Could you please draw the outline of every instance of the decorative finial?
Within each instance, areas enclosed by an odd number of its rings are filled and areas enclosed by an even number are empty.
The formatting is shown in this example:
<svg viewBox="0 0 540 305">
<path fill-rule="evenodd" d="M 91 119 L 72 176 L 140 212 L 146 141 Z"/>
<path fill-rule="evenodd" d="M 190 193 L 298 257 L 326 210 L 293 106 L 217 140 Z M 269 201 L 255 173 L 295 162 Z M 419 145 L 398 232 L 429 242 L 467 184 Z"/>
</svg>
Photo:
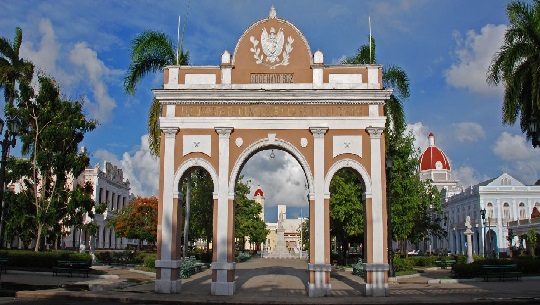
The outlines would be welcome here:
<svg viewBox="0 0 540 305">
<path fill-rule="evenodd" d="M 277 15 L 275 9 L 273 5 L 272 4 L 269 14 L 269 18 L 271 19 L 275 19 Z"/>
</svg>

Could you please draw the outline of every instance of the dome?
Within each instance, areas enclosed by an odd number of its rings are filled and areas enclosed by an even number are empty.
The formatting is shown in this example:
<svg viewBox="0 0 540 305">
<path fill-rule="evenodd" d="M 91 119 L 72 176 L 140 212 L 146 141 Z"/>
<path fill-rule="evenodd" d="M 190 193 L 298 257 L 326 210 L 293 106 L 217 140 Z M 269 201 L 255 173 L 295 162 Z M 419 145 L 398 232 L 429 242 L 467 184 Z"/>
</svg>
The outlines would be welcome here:
<svg viewBox="0 0 540 305">
<path fill-rule="evenodd" d="M 261 188 L 260 189 L 260 185 L 259 185 L 257 190 L 255 191 L 254 196 L 255 197 L 259 196 L 264 197 L 264 194 Z"/>
<path fill-rule="evenodd" d="M 419 161 L 420 165 L 420 171 L 433 170 L 450 170 L 450 164 L 446 156 L 443 151 L 436 147 L 433 133 L 430 133 L 428 137 L 429 141 L 429 145 L 420 157 Z"/>
</svg>

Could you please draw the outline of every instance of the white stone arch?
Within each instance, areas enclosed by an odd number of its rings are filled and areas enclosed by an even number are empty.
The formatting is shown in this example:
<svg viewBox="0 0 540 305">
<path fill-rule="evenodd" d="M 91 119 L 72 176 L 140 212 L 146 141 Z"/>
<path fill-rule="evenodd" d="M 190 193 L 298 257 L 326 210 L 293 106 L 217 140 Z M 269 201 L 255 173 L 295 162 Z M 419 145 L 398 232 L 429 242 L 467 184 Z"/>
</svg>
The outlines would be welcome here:
<svg viewBox="0 0 540 305">
<path fill-rule="evenodd" d="M 330 190 L 330 184 L 333 177 L 340 169 L 347 168 L 351 168 L 357 171 L 361 176 L 364 182 L 365 186 L 365 198 L 372 198 L 372 185 L 371 178 L 364 166 L 355 160 L 347 158 L 338 161 L 333 164 L 329 169 L 327 173 L 325 178 L 324 191 L 325 195 L 329 198 Z"/>
<path fill-rule="evenodd" d="M 310 193 L 313 193 L 313 175 L 308 163 L 304 156 L 294 145 L 287 141 L 277 138 L 264 138 L 255 142 L 246 148 L 238 157 L 232 169 L 229 181 L 229 198 L 234 198 L 236 182 L 236 180 L 243 165 L 255 152 L 265 147 L 269 147 L 269 146 L 283 149 L 295 157 L 304 171 Z"/>
<path fill-rule="evenodd" d="M 173 184 L 173 188 L 175 196 L 175 198 L 178 194 L 178 186 L 182 177 L 186 171 L 193 167 L 201 167 L 205 169 L 210 175 L 212 179 L 214 185 L 214 189 L 213 193 L 215 198 L 217 198 L 218 190 L 218 177 L 217 173 L 215 169 L 207 160 L 200 158 L 190 158 L 182 163 L 176 172 Z"/>
</svg>

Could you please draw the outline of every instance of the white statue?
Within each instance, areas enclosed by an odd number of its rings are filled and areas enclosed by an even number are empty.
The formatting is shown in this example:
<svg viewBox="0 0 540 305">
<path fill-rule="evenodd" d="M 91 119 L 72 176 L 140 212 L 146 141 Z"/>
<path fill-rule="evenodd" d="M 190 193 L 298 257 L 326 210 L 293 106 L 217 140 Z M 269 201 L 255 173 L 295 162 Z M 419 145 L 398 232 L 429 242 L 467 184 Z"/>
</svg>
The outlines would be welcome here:
<svg viewBox="0 0 540 305">
<path fill-rule="evenodd" d="M 470 216 L 466 216 L 465 226 L 467 229 L 471 229 L 472 227 L 470 219 Z"/>
</svg>

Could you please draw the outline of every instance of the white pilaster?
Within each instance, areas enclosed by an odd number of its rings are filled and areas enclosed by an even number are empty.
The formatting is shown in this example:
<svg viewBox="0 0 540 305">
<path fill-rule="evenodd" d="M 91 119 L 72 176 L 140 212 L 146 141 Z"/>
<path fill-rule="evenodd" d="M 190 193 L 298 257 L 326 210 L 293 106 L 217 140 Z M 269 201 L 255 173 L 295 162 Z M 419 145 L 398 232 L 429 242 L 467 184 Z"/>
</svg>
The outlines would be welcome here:
<svg viewBox="0 0 540 305">
<path fill-rule="evenodd" d="M 219 157 L 218 180 L 218 202 L 217 200 L 218 209 L 217 213 L 219 216 L 217 220 L 216 247 L 213 251 L 217 252 L 216 261 L 212 263 L 212 269 L 216 276 L 216 281 L 211 283 L 211 293 L 214 295 L 232 295 L 235 291 L 235 282 L 228 282 L 227 272 L 235 269 L 235 264 L 227 261 L 228 251 L 229 249 L 228 244 L 229 240 L 228 235 L 230 223 L 229 222 L 229 198 L 228 193 L 229 187 L 228 183 L 229 167 L 229 156 L 230 136 L 233 128 L 229 127 L 216 127 L 215 130 L 219 136 Z M 235 237 L 231 237 L 231 242 Z"/>
<path fill-rule="evenodd" d="M 328 129 L 327 127 L 310 127 L 314 140 L 313 144 L 314 148 L 314 162 L 313 166 L 314 182 L 314 213 L 313 217 L 314 225 L 314 231 L 312 236 L 316 237 L 314 240 L 314 263 L 308 266 L 309 271 L 314 273 L 314 282 L 309 284 L 309 296 L 312 297 L 326 296 L 331 294 L 331 287 L 329 283 L 326 283 L 326 275 L 330 270 L 330 263 L 325 260 L 326 256 L 325 245 L 330 243 L 326 239 L 325 231 L 329 229 L 325 227 L 324 186 L 324 136 Z"/>
<path fill-rule="evenodd" d="M 156 268 L 161 268 L 161 278 L 155 281 L 155 291 L 159 293 L 180 293 L 180 280 L 173 280 L 171 269 L 177 268 L 178 262 L 172 260 L 173 227 L 174 181 L 174 151 L 176 134 L 179 128 L 168 128 L 163 130 L 165 134 L 165 138 L 163 159 L 163 177 L 162 208 L 163 208 L 161 224 L 161 255 L 156 262 Z"/>
<path fill-rule="evenodd" d="M 371 231 L 373 244 L 370 255 L 372 259 L 370 263 L 365 264 L 365 271 L 371 275 L 369 280 L 365 282 L 365 294 L 369 296 L 389 296 L 389 291 L 388 281 L 386 275 L 389 269 L 388 261 L 384 259 L 385 255 L 384 238 L 387 227 L 386 225 L 387 221 L 386 217 L 383 217 L 383 191 L 382 168 L 382 157 L 384 153 L 381 149 L 381 138 L 384 128 L 378 127 L 368 127 L 366 129 L 370 136 L 371 160 L 371 175 L 372 191 L 371 210 L 372 226 Z"/>
</svg>

